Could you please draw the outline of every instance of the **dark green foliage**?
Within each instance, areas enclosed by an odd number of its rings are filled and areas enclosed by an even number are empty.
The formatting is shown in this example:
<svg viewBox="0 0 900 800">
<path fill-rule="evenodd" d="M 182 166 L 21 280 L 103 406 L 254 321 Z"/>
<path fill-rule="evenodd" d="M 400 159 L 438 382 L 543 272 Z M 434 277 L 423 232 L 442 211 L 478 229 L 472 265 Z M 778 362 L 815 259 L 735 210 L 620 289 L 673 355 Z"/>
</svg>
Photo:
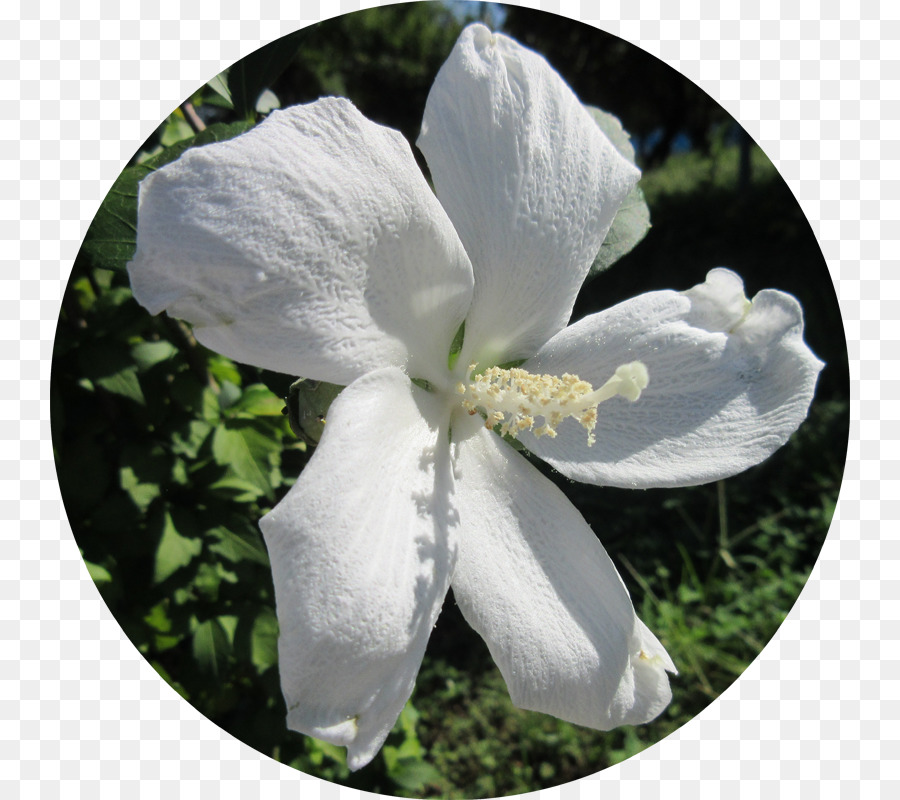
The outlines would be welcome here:
<svg viewBox="0 0 900 800">
<path fill-rule="evenodd" d="M 450 596 L 436 628 L 413 696 L 379 757 L 359 773 L 348 773 L 342 749 L 289 732 L 278 681 L 277 628 L 268 558 L 257 522 L 288 490 L 308 460 L 334 387 L 307 392 L 296 416 L 306 440 L 296 438 L 282 410 L 294 377 L 237 365 L 197 344 L 186 325 L 166 317 L 151 318 L 132 298 L 124 268 L 134 249 L 137 181 L 193 144 L 235 135 L 254 123 L 256 98 L 269 87 L 285 105 L 327 93 L 348 94 L 366 114 L 416 137 L 427 91 L 461 24 L 439 3 L 377 9 L 315 25 L 286 45 L 252 56 L 193 99 L 203 118 L 220 120 L 193 139 L 181 111 L 174 113 L 115 184 L 79 252 L 66 294 L 54 351 L 50 406 L 58 476 L 71 525 L 93 578 L 123 629 L 165 681 L 210 719 L 258 751 L 311 774 L 359 789 L 411 797 L 478 797 L 525 792 L 583 777 L 638 752 L 684 724 L 732 683 L 771 637 L 797 597 L 821 546 L 833 513 L 846 455 L 849 387 L 845 345 L 836 299 L 814 237 L 791 194 L 762 153 L 753 150 L 749 184 L 740 182 L 738 153 L 724 126 L 703 127 L 707 151 L 681 153 L 646 173 L 641 183 L 653 215 L 653 231 L 633 251 L 587 286 L 576 305 L 575 318 L 652 288 L 689 288 L 713 266 L 732 266 L 747 280 L 749 295 L 766 285 L 792 291 L 805 305 L 810 346 L 828 363 L 808 419 L 789 444 L 762 465 L 724 483 L 673 491 L 632 492 L 575 485 L 537 463 L 568 494 L 607 547 L 647 624 L 657 633 L 679 667 L 672 705 L 652 724 L 602 734 L 514 708 L 484 644 L 463 620 Z M 557 30 L 568 55 L 548 45 L 549 60 L 561 68 L 583 55 L 584 26 L 541 14 L 529 32 L 522 27 L 527 12 L 515 8 L 508 18 L 519 36 L 536 45 Z M 632 88 L 628 104 L 602 103 L 639 134 L 658 110 L 647 82 Z M 621 59 L 636 59 L 620 41 L 597 33 L 581 84 Z M 717 118 L 695 87 L 678 91 L 692 126 Z M 624 97 L 625 72 L 616 68 L 610 75 Z M 575 84 L 586 100 L 601 103 L 596 91 Z"/>
<path fill-rule="evenodd" d="M 278 39 L 250 54 L 230 67 L 227 73 L 227 83 L 228 95 L 235 111 L 241 117 L 255 121 L 257 103 L 263 91 L 272 86 L 294 59 L 302 43 L 309 35 L 309 28 L 301 30 Z"/>
<path fill-rule="evenodd" d="M 654 56 L 613 35 L 567 18 L 517 6 L 507 6 L 503 29 L 514 38 L 541 53 L 565 79 L 583 103 L 614 111 L 634 139 L 640 162 L 647 168 L 659 166 L 685 140 L 701 151 L 707 153 L 714 133 L 720 125 L 734 123 L 725 110 L 697 86 Z"/>
<path fill-rule="evenodd" d="M 364 115 L 375 121 L 400 130 L 413 143 L 418 135 L 427 95 L 435 76 L 452 48 L 462 28 L 462 21 L 441 3 L 409 3 L 362 11 L 322 22 L 305 29 L 299 52 L 291 66 L 272 87 L 284 107 L 328 95 L 349 97 Z"/>
</svg>

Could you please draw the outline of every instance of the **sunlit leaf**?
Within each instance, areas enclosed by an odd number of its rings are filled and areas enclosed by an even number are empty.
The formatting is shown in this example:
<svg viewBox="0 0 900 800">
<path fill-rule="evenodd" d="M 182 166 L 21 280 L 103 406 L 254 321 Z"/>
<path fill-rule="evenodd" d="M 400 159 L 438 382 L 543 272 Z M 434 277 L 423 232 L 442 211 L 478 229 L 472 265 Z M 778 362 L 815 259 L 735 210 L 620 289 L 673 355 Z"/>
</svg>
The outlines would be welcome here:
<svg viewBox="0 0 900 800">
<path fill-rule="evenodd" d="M 239 387 L 242 381 L 240 372 L 235 365 L 233 361 L 218 354 L 210 353 L 208 359 L 208 368 L 211 374 L 221 383 L 227 382 Z"/>
<path fill-rule="evenodd" d="M 96 384 L 110 392 L 132 400 L 142 405 L 146 402 L 134 368 L 128 368 L 108 376 L 96 379 Z"/>
<path fill-rule="evenodd" d="M 167 510 L 161 514 L 162 534 L 154 557 L 154 583 L 159 583 L 165 580 L 179 569 L 188 565 L 201 552 L 202 543 L 199 539 L 182 536 L 177 530 L 170 514 Z"/>
<path fill-rule="evenodd" d="M 145 400 L 137 375 L 137 369 L 128 350 L 121 346 L 112 346 L 108 343 L 100 344 L 93 343 L 83 347 L 78 354 L 78 361 L 83 377 L 89 379 L 94 386 L 98 386 L 113 394 L 121 396 L 143 405 Z"/>
<path fill-rule="evenodd" d="M 120 485 L 127 493 L 134 504 L 141 512 L 145 512 L 153 501 L 160 496 L 161 491 L 158 483 L 145 483 L 141 481 L 131 466 L 125 465 L 120 470 Z"/>
<path fill-rule="evenodd" d="M 218 592 L 222 577 L 214 564 L 201 563 L 198 568 L 193 580 L 193 587 L 198 595 L 209 601 L 215 602 L 218 598 Z"/>
<path fill-rule="evenodd" d="M 279 628 L 276 616 L 273 610 L 267 607 L 259 613 L 254 621 L 251 633 L 250 645 L 251 649 L 251 659 L 260 674 L 276 664 L 278 660 L 277 644 Z"/>
<path fill-rule="evenodd" d="M 120 486 L 128 495 L 136 507 L 142 512 L 146 511 L 150 505 L 161 493 L 161 485 L 170 478 L 171 458 L 160 446 L 150 447 L 130 444 L 123 447 L 119 455 L 120 462 L 119 479 Z"/>
<path fill-rule="evenodd" d="M 196 458 L 201 447 L 212 431 L 212 426 L 204 420 L 189 420 L 182 428 L 171 431 L 171 452 L 192 459 Z"/>
<path fill-rule="evenodd" d="M 233 103 L 227 83 L 227 71 L 216 76 L 208 82 L 207 86 L 215 92 L 224 102 L 226 107 L 233 108 Z"/>
<path fill-rule="evenodd" d="M 228 634 L 219 619 L 213 618 L 198 624 L 193 634 L 192 648 L 195 660 L 201 670 L 217 676 L 222 672 L 232 651 L 232 645 Z"/>
<path fill-rule="evenodd" d="M 160 142 L 165 147 L 169 147 L 192 136 L 195 133 L 184 117 L 180 109 L 177 112 L 171 115 L 164 126 Z"/>
<path fill-rule="evenodd" d="M 231 408 L 231 412 L 240 411 L 255 416 L 281 416 L 284 406 L 283 400 L 274 394 L 263 384 L 254 384 L 245 388 L 240 398 Z"/>
<path fill-rule="evenodd" d="M 418 792 L 430 785 L 440 784 L 442 777 L 440 773 L 433 765 L 419 758 L 413 757 L 398 757 L 393 767 L 389 769 L 390 778 L 399 786 L 413 792 Z"/>
<path fill-rule="evenodd" d="M 168 601 L 164 600 L 152 607 L 148 613 L 144 616 L 143 621 L 156 632 L 163 633 L 169 633 L 172 629 L 172 622 L 167 613 Z"/>
<path fill-rule="evenodd" d="M 236 531 L 224 526 L 217 526 L 206 533 L 215 541 L 208 547 L 211 551 L 233 562 L 247 560 L 268 567 L 269 563 L 268 554 L 263 543 L 261 535 L 252 531 L 244 532 Z"/>
<path fill-rule="evenodd" d="M 228 380 L 224 380 L 221 384 L 218 397 L 220 408 L 223 410 L 229 409 L 241 398 L 241 391 L 240 386 Z"/>
<path fill-rule="evenodd" d="M 210 490 L 226 494 L 233 502 L 240 503 L 254 502 L 265 495 L 265 490 L 256 484 L 242 478 L 233 476 L 227 476 L 214 482 L 209 486 Z"/>
<path fill-rule="evenodd" d="M 210 423 L 215 424 L 220 420 L 221 412 L 217 395 L 211 388 L 207 386 L 202 389 L 200 412 L 202 419 Z"/>
<path fill-rule="evenodd" d="M 94 583 L 100 586 L 111 583 L 113 579 L 111 573 L 105 568 L 99 565 L 85 559 L 85 564 L 88 570 L 90 576 Z"/>
<path fill-rule="evenodd" d="M 178 352 L 176 347 L 167 341 L 163 340 L 162 341 L 142 342 L 131 348 L 131 355 L 139 370 L 143 371 L 159 363 L 166 361 L 174 356 Z"/>
<path fill-rule="evenodd" d="M 217 464 L 227 467 L 233 475 L 246 480 L 268 495 L 272 492 L 272 487 L 269 477 L 271 466 L 268 456 L 279 451 L 280 444 L 256 428 L 252 420 L 237 419 L 227 421 L 215 430 L 212 441 L 212 452 Z"/>
</svg>

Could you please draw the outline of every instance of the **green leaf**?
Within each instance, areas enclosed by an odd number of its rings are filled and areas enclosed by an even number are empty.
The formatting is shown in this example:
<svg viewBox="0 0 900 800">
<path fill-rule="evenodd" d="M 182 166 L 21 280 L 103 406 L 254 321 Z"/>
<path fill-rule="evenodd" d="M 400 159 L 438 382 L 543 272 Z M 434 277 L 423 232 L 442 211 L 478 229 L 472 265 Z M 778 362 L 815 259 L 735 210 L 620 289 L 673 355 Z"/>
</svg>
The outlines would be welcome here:
<svg viewBox="0 0 900 800">
<path fill-rule="evenodd" d="M 232 645 L 228 634 L 219 619 L 214 618 L 198 624 L 194 631 L 192 645 L 193 654 L 200 670 L 217 676 L 222 672 L 232 651 Z"/>
<path fill-rule="evenodd" d="M 181 455 L 189 459 L 195 459 L 204 443 L 212 430 L 212 426 L 204 420 L 193 419 L 173 430 L 171 436 L 171 453 Z"/>
<path fill-rule="evenodd" d="M 163 341 L 147 342 L 143 342 L 132 347 L 131 352 L 132 357 L 137 366 L 139 371 L 144 371 L 173 357 L 178 352 L 176 347 L 167 341 Z"/>
<path fill-rule="evenodd" d="M 242 478 L 231 476 L 227 476 L 212 483 L 209 487 L 211 491 L 219 492 L 228 496 L 231 501 L 238 503 L 250 503 L 256 501 L 266 493 L 261 487 Z"/>
<path fill-rule="evenodd" d="M 345 767 L 346 763 L 346 752 L 343 747 L 310 737 L 304 737 L 304 744 L 309 755 L 312 763 L 316 765 L 322 765 L 327 759 L 337 765 Z M 291 764 L 296 768 L 302 770 L 303 762 L 299 759 L 295 759 Z"/>
<path fill-rule="evenodd" d="M 498 365 L 499 369 L 506 370 L 511 370 L 517 368 L 523 364 L 528 360 L 526 359 L 516 359 L 511 361 L 502 363 Z M 478 370 L 475 374 L 479 374 L 483 370 Z"/>
<path fill-rule="evenodd" d="M 227 83 L 227 70 L 218 75 L 208 82 L 207 86 L 223 99 L 227 108 L 233 108 L 233 101 Z"/>
<path fill-rule="evenodd" d="M 218 399 L 221 410 L 225 410 L 230 408 L 241 398 L 241 391 L 240 386 L 227 380 L 221 383 Z"/>
<path fill-rule="evenodd" d="M 229 383 L 239 387 L 241 384 L 241 375 L 234 362 L 227 358 L 218 354 L 210 353 L 208 360 L 208 368 L 210 373 L 218 380 L 220 384 Z"/>
<path fill-rule="evenodd" d="M 218 397 L 209 386 L 203 388 L 201 394 L 200 415 L 203 420 L 211 424 L 217 424 L 221 417 L 221 412 Z"/>
<path fill-rule="evenodd" d="M 327 412 L 332 402 L 344 387 L 319 381 L 308 380 L 300 378 L 293 383 L 285 400 L 286 408 L 285 412 L 289 417 L 291 428 L 295 435 L 312 445 L 317 444 L 324 430 Z"/>
<path fill-rule="evenodd" d="M 155 555 L 154 562 L 154 583 L 158 584 L 165 580 L 179 569 L 188 565 L 201 552 L 202 543 L 199 539 L 182 536 L 177 530 L 169 512 L 165 511 L 160 516 L 162 531 Z"/>
<path fill-rule="evenodd" d="M 436 392 L 435 386 L 430 382 L 425 379 L 419 378 L 411 378 L 410 381 L 416 386 L 430 393 Z"/>
<path fill-rule="evenodd" d="M 256 428 L 255 420 L 236 419 L 227 421 L 215 430 L 212 440 L 212 448 L 213 456 L 217 464 L 227 467 L 231 475 L 244 479 L 269 496 L 273 490 L 269 476 L 271 469 L 270 454 L 277 453 L 280 449 L 280 443 Z"/>
<path fill-rule="evenodd" d="M 140 181 L 162 166 L 174 160 L 191 147 L 230 139 L 250 129 L 253 125 L 248 120 L 235 123 L 215 123 L 194 136 L 182 140 L 139 164 L 128 167 L 118 177 L 100 207 L 86 235 L 82 250 L 94 267 L 122 271 L 134 254 L 137 228 L 137 208 L 138 186 Z"/>
<path fill-rule="evenodd" d="M 249 561 L 268 567 L 269 563 L 268 555 L 260 535 L 252 530 L 244 532 L 237 531 L 223 526 L 219 526 L 207 532 L 215 541 L 208 547 L 210 551 L 232 562 Z"/>
<path fill-rule="evenodd" d="M 155 605 L 144 617 L 144 621 L 151 630 L 153 646 L 158 652 L 173 649 L 185 636 L 187 631 L 175 629 L 169 614 L 170 599 L 166 598 Z"/>
<path fill-rule="evenodd" d="M 448 368 L 453 370 L 463 346 L 465 333 L 465 321 L 463 321 L 457 331 L 451 344 L 448 357 Z"/>
<path fill-rule="evenodd" d="M 99 587 L 106 585 L 111 583 L 113 579 L 111 573 L 105 568 L 99 565 L 85 559 L 85 564 L 88 570 L 90 576 L 94 583 Z"/>
<path fill-rule="evenodd" d="M 273 416 L 278 417 L 282 415 L 284 406 L 284 401 L 262 384 L 253 384 L 245 389 L 237 402 L 230 408 L 230 412 L 242 412 L 255 416 Z"/>
<path fill-rule="evenodd" d="M 277 644 L 279 629 L 276 615 L 271 608 L 266 607 L 259 613 L 254 621 L 250 637 L 251 660 L 260 674 L 276 664 L 278 660 Z"/>
<path fill-rule="evenodd" d="M 134 504 L 142 513 L 146 512 L 153 500 L 160 496 L 161 488 L 170 478 L 171 458 L 161 446 L 151 447 L 131 444 L 122 447 L 119 454 L 120 463 L 119 484 Z"/>
<path fill-rule="evenodd" d="M 147 614 L 143 617 L 143 621 L 156 632 L 166 634 L 170 633 L 172 629 L 172 622 L 168 615 L 168 610 L 169 601 L 166 599 L 153 606 Z"/>
<path fill-rule="evenodd" d="M 226 633 L 230 645 L 233 646 L 236 631 L 239 621 L 239 617 L 232 615 L 223 615 L 218 617 L 218 620 Z"/>
<path fill-rule="evenodd" d="M 633 249 L 644 237 L 651 227 L 649 207 L 639 186 L 635 186 L 622 203 L 614 219 L 611 227 L 586 277 L 586 281 L 591 280 Z M 604 133 L 620 154 L 632 163 L 635 163 L 635 151 L 630 141 L 630 137 L 615 116 L 595 107 L 585 106 L 597 125 Z"/>
<path fill-rule="evenodd" d="M 399 730 L 404 737 L 399 746 L 388 745 L 383 748 L 383 756 L 388 776 L 399 786 L 412 792 L 420 792 L 427 786 L 441 786 L 442 776 L 437 769 L 425 761 L 426 751 L 418 739 L 416 729 L 419 715 L 412 701 L 408 701 L 403 710 L 394 729 L 394 736 Z"/>
<path fill-rule="evenodd" d="M 179 142 L 192 136 L 194 132 L 186 120 L 180 108 L 178 111 L 170 115 L 163 127 L 163 131 L 159 142 L 165 147 L 169 147 Z"/>
<path fill-rule="evenodd" d="M 248 119 L 255 118 L 257 102 L 264 91 L 269 88 L 288 67 L 298 52 L 301 39 L 307 34 L 302 30 L 286 36 L 282 37 L 255 51 L 230 67 L 227 77 L 227 87 L 236 111 L 240 115 Z"/>
<path fill-rule="evenodd" d="M 428 785 L 440 785 L 443 777 L 433 765 L 415 757 L 399 757 L 388 773 L 390 778 L 399 786 L 413 792 L 420 792 Z"/>
<path fill-rule="evenodd" d="M 146 402 L 134 367 L 129 367 L 111 375 L 96 379 L 96 384 L 109 392 L 132 400 L 142 405 Z"/>
<path fill-rule="evenodd" d="M 630 140 L 630 136 L 624 129 L 619 119 L 615 116 L 596 107 L 586 105 L 585 108 L 598 126 L 622 156 L 626 158 L 630 163 L 635 164 L 635 150 Z"/>
<path fill-rule="evenodd" d="M 158 483 L 145 483 L 141 481 L 131 466 L 125 465 L 120 470 L 120 486 L 129 496 L 134 504 L 142 513 L 146 511 L 153 501 L 160 496 L 161 491 Z"/>
<path fill-rule="evenodd" d="M 197 595 L 214 603 L 218 600 L 219 587 L 223 577 L 216 565 L 202 562 L 199 566 L 192 582 L 192 588 Z"/>
<path fill-rule="evenodd" d="M 614 218 L 613 223 L 587 275 L 587 281 L 595 277 L 633 249 L 645 236 L 651 227 L 649 209 L 640 186 L 636 186 L 626 197 Z"/>
<path fill-rule="evenodd" d="M 137 375 L 137 369 L 128 350 L 114 342 L 86 344 L 78 353 L 78 361 L 82 376 L 90 381 L 94 386 L 98 386 L 111 393 L 134 401 L 145 406 L 145 399 Z"/>
</svg>

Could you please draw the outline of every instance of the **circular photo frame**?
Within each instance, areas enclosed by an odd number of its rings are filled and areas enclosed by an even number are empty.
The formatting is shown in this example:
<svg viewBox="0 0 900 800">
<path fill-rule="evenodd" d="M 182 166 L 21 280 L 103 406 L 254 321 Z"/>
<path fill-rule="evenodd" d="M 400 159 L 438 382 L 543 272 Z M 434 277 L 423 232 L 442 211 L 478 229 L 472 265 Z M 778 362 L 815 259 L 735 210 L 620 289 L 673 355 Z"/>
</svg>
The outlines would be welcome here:
<svg viewBox="0 0 900 800">
<path fill-rule="evenodd" d="M 492 797 L 531 792 L 589 776 L 662 740 L 713 702 L 760 653 L 794 604 L 825 540 L 841 483 L 850 427 L 847 349 L 834 287 L 809 223 L 778 171 L 737 122 L 691 81 L 628 42 L 566 18 L 511 5 L 411 3 L 352 13 L 299 30 L 244 58 L 189 97 L 138 150 L 101 206 L 72 267 L 52 357 L 51 416 L 59 482 L 72 530 L 93 579 L 121 628 L 164 681 L 215 724 L 261 753 L 316 777 L 362 790 L 412 797 Z"/>
</svg>

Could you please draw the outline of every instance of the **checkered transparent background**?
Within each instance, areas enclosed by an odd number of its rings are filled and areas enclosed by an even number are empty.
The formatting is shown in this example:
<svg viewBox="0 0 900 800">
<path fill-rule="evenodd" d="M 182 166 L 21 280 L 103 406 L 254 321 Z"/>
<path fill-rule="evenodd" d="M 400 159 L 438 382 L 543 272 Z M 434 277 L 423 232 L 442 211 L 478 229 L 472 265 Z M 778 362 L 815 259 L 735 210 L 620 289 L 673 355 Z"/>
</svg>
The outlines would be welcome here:
<svg viewBox="0 0 900 800">
<path fill-rule="evenodd" d="M 0 520 L 0 797 L 294 797 L 350 800 L 362 794 L 301 775 L 233 740 L 179 699 L 127 641 L 90 581 L 67 523 L 55 478 L 48 421 L 50 357 L 63 288 L 81 239 L 106 192 L 136 147 L 182 98 L 243 54 L 308 22 L 376 4 L 339 0 L 168 2 L 10 0 L 0 5 L 0 227 L 3 231 L 0 306 Z M 809 583 L 777 636 L 739 681 L 705 712 L 661 744 L 592 778 L 540 793 L 542 799 L 765 796 L 900 797 L 900 597 L 897 481 L 900 477 L 900 279 L 897 272 L 900 200 L 900 8 L 891 2 L 736 2 L 644 0 L 549 0 L 527 4 L 587 21 L 638 44 L 696 81 L 744 124 L 786 177 L 816 231 L 839 295 L 849 342 L 854 408 L 848 464 L 835 522 Z"/>
</svg>

